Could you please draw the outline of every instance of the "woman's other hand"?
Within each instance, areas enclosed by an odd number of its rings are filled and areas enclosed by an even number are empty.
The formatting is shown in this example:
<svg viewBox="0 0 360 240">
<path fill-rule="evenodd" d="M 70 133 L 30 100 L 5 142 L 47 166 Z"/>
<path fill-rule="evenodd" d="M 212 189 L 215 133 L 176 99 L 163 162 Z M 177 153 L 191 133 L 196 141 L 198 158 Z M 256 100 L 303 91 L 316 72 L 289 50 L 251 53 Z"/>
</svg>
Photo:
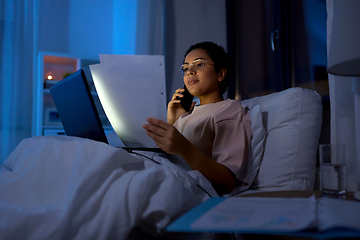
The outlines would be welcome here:
<svg viewBox="0 0 360 240">
<path fill-rule="evenodd" d="M 148 118 L 147 121 L 150 124 L 144 124 L 143 127 L 146 131 L 149 136 L 154 139 L 158 147 L 168 153 L 176 155 L 182 155 L 182 152 L 190 142 L 180 133 L 178 131 L 175 127 L 161 120 L 152 118 Z"/>
</svg>

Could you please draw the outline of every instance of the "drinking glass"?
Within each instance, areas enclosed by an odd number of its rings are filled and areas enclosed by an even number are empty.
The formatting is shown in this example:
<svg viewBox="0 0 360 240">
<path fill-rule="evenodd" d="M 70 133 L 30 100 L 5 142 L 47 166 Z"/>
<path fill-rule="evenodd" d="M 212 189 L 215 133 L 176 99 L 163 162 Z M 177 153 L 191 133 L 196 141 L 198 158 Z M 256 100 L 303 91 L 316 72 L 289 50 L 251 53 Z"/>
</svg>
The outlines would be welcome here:
<svg viewBox="0 0 360 240">
<path fill-rule="evenodd" d="M 341 144 L 323 144 L 319 146 L 320 166 L 320 185 L 323 197 L 324 196 L 339 198 L 346 198 L 346 170 L 345 145 Z"/>
</svg>

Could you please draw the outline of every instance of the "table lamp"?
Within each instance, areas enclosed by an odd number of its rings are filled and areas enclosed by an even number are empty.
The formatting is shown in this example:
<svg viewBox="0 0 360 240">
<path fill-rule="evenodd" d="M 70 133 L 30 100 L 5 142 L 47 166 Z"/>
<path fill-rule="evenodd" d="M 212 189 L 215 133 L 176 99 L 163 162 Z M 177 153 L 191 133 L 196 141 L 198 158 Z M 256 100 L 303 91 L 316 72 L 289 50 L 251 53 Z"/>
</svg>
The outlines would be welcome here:
<svg viewBox="0 0 360 240">
<path fill-rule="evenodd" d="M 354 92 L 355 114 L 357 126 L 356 128 L 357 148 L 358 174 L 360 171 L 360 165 L 359 161 L 360 155 L 360 111 L 360 12 L 360 0 L 333 0 L 333 20 L 329 45 L 328 60 L 328 73 L 335 75 L 352 77 Z M 356 192 L 354 196 L 359 196 L 360 192 Z M 359 189 L 359 179 L 357 179 Z"/>
<path fill-rule="evenodd" d="M 331 74 L 345 76 L 360 76 L 360 4 L 360 0 L 333 0 L 333 22 L 331 35 L 329 48 L 328 65 L 328 72 Z"/>
</svg>

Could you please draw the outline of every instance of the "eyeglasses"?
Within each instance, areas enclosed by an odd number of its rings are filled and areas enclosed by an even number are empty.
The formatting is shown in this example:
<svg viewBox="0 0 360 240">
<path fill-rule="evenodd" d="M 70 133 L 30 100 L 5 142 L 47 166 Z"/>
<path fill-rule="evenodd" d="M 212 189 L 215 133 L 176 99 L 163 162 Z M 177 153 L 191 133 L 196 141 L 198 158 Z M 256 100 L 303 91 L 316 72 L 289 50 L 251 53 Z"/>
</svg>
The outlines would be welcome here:
<svg viewBox="0 0 360 240">
<path fill-rule="evenodd" d="M 198 59 L 193 62 L 194 63 L 188 64 L 183 64 L 179 69 L 185 77 L 185 75 L 187 75 L 191 67 L 194 67 L 195 72 L 196 71 L 200 71 L 204 70 L 207 65 L 214 65 L 216 64 L 209 63 L 204 59 Z"/>
</svg>

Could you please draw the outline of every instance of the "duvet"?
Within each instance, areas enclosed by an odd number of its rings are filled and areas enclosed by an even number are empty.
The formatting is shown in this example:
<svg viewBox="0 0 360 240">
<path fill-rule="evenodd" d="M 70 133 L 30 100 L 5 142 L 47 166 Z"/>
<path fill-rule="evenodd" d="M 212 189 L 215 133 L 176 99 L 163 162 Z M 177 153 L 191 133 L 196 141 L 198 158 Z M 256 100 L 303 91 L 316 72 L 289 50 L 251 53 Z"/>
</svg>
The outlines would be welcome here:
<svg viewBox="0 0 360 240">
<path fill-rule="evenodd" d="M 166 235 L 165 228 L 169 223 L 179 216 L 212 196 L 218 196 L 211 185 L 199 172 L 190 170 L 179 160 L 165 154 L 160 154 L 141 152 L 130 154 L 124 150 L 112 147 L 106 144 L 85 139 L 63 136 L 41 137 L 26 138 L 21 142 L 4 163 L 0 173 L 0 239 L 126 239 L 137 235 L 135 231 L 140 231 L 145 235 L 156 237 Z"/>
</svg>

